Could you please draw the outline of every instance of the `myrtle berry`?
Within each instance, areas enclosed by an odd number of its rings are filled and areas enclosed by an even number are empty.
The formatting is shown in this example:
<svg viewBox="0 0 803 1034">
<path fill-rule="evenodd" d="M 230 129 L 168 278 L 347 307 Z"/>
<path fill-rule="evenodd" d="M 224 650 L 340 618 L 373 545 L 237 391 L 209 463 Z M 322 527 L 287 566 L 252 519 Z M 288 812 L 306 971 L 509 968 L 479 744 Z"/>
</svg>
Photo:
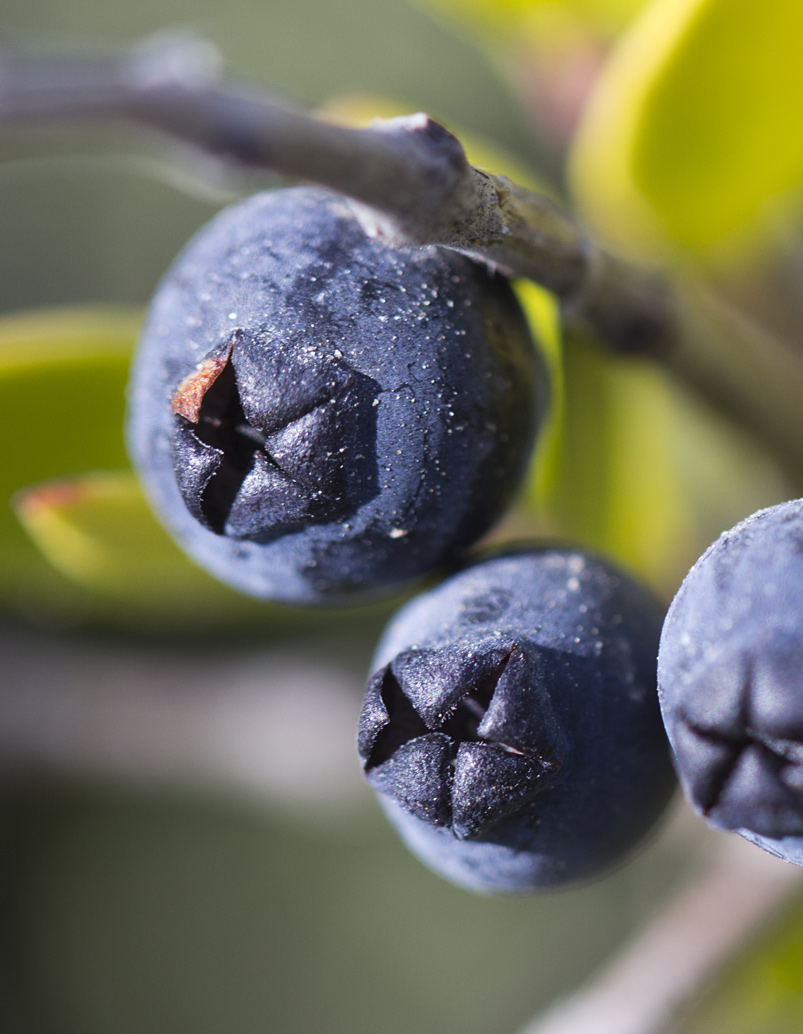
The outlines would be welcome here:
<svg viewBox="0 0 803 1034">
<path fill-rule="evenodd" d="M 255 596 L 299 603 L 329 603 L 389 590 L 462 553 L 500 517 L 521 481 L 547 401 L 547 376 L 508 281 L 457 253 L 435 248 L 393 249 L 367 236 L 342 197 L 318 188 L 293 188 L 262 194 L 224 211 L 188 245 L 164 280 L 153 301 L 134 368 L 130 399 L 129 440 L 132 454 L 159 515 L 191 555 L 223 580 Z"/>
<path fill-rule="evenodd" d="M 501 553 L 478 562 L 403 607 L 387 628 L 377 652 L 359 725 L 358 746 L 366 777 L 407 845 L 432 869 L 461 886 L 480 892 L 522 892 L 588 877 L 613 863 L 645 834 L 664 807 L 675 783 L 656 695 L 656 657 L 663 610 L 643 589 L 605 562 L 572 549 L 543 547 Z"/>
<path fill-rule="evenodd" d="M 697 810 L 716 828 L 733 830 L 779 857 L 803 865 L 803 500 L 794 500 L 756 513 L 725 533 L 708 549 L 689 572 L 669 609 L 662 634 L 659 658 L 659 690 L 663 715 L 682 785 Z"/>
</svg>

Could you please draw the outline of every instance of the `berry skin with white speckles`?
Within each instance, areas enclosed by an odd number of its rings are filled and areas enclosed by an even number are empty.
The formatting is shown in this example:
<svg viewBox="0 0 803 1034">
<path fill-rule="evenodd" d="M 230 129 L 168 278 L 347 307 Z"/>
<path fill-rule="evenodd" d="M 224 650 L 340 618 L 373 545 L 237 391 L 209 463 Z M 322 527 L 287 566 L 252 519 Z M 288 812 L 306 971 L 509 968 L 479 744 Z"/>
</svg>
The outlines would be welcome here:
<svg viewBox="0 0 803 1034">
<path fill-rule="evenodd" d="M 490 555 L 404 606 L 389 625 L 377 651 L 359 726 L 358 747 L 367 778 L 405 842 L 426 865 L 459 885 L 481 893 L 524 893 L 592 877 L 618 861 L 657 821 L 675 784 L 656 694 L 656 659 L 662 616 L 660 605 L 631 579 L 599 559 L 571 549 L 543 547 Z"/>
<path fill-rule="evenodd" d="M 688 574 L 669 609 L 662 634 L 659 661 L 659 687 L 662 710 L 683 788 L 696 809 L 716 828 L 736 832 L 779 857 L 803 866 L 803 500 L 793 500 L 759 512 L 727 531 L 702 556 Z"/>
<path fill-rule="evenodd" d="M 222 212 L 186 246 L 155 295 L 135 362 L 130 392 L 128 435 L 131 454 L 158 515 L 189 554 L 219 578 L 254 596 L 300 604 L 343 604 L 398 591 L 430 570 L 463 554 L 506 510 L 526 471 L 535 436 L 548 406 L 547 373 L 508 281 L 457 253 L 435 248 L 394 249 L 367 237 L 342 197 L 318 188 L 299 187 L 259 195 Z"/>
</svg>

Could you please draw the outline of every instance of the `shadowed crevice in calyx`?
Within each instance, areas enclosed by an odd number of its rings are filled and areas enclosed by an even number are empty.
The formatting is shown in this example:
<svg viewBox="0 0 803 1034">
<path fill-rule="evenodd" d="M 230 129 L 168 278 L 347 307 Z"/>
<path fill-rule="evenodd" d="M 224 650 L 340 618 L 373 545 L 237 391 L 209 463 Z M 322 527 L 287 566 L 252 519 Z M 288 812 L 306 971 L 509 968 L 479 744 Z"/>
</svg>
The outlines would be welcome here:
<svg viewBox="0 0 803 1034">
<path fill-rule="evenodd" d="M 475 652 L 420 650 L 405 651 L 378 672 L 372 680 L 360 720 L 359 747 L 367 777 L 374 786 L 418 818 L 438 827 L 448 827 L 460 840 L 478 836 L 531 800 L 544 788 L 544 778 L 560 766 L 546 738 L 539 744 L 521 742 L 520 723 L 512 721 L 510 698 L 528 676 L 526 660 L 519 646 Z"/>
<path fill-rule="evenodd" d="M 311 524 L 345 519 L 378 492 L 376 453 L 376 415 L 372 402 L 379 390 L 376 383 L 353 369 L 334 352 L 284 344 L 280 355 L 265 333 L 248 333 L 238 328 L 180 383 L 171 401 L 175 415 L 172 443 L 177 484 L 188 510 L 214 533 L 263 543 Z"/>
<path fill-rule="evenodd" d="M 675 729 L 676 749 L 683 758 L 694 801 L 712 824 L 725 829 L 746 829 L 770 837 L 803 836 L 803 694 L 799 693 L 803 669 L 803 651 L 799 643 L 774 643 L 767 649 L 738 651 L 717 661 L 716 668 L 696 673 L 688 699 L 690 705 L 679 708 Z"/>
</svg>

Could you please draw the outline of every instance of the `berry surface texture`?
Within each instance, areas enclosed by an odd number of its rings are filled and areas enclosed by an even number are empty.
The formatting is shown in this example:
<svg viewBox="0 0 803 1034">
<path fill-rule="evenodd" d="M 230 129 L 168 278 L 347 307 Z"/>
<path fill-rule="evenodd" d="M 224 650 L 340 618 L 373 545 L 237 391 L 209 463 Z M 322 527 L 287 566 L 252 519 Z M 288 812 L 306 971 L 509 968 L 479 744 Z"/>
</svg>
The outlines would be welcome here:
<svg viewBox="0 0 803 1034">
<path fill-rule="evenodd" d="M 548 401 L 547 377 L 514 294 L 507 281 L 457 253 L 435 248 L 392 249 L 366 236 L 344 199 L 323 189 L 301 187 L 260 194 L 219 214 L 184 250 L 158 290 L 145 327 L 129 393 L 129 448 L 158 514 L 191 556 L 222 580 L 257 597 L 302 604 L 342 603 L 392 592 L 466 550 L 501 516 L 522 480 Z"/>
<path fill-rule="evenodd" d="M 781 858 L 803 865 L 803 695 L 800 690 L 803 654 L 800 623 L 803 612 L 803 500 L 798 499 L 758 512 L 723 534 L 701 557 L 688 574 L 669 609 L 661 641 L 659 660 L 659 691 L 666 727 L 675 752 L 679 776 L 689 799 L 713 827 L 736 832 Z"/>
<path fill-rule="evenodd" d="M 656 657 L 662 617 L 661 607 L 633 581 L 602 561 L 572 549 L 544 547 L 507 552 L 481 560 L 403 607 L 388 627 L 378 647 L 359 725 L 358 743 L 364 770 L 388 815 L 409 847 L 432 869 L 461 886 L 483 893 L 525 892 L 590 877 L 612 865 L 654 825 L 675 785 L 655 690 Z"/>
</svg>

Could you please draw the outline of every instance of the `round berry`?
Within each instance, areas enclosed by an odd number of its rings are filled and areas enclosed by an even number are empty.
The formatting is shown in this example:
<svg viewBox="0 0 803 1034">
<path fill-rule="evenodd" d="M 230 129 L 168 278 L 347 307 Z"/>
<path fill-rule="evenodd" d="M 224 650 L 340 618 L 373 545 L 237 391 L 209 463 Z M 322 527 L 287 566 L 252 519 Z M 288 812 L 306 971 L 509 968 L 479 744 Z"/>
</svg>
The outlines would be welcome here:
<svg viewBox="0 0 803 1034">
<path fill-rule="evenodd" d="M 697 810 L 716 828 L 733 830 L 779 857 L 803 865 L 803 500 L 794 500 L 756 513 L 725 533 L 707 550 L 690 571 L 670 607 L 662 633 L 659 660 L 659 689 L 662 709 L 682 785 Z"/>
<path fill-rule="evenodd" d="M 394 249 L 366 236 L 342 197 L 318 188 L 295 188 L 261 194 L 220 214 L 186 247 L 156 293 L 135 362 L 130 397 L 129 439 L 132 455 L 159 515 L 195 560 L 232 585 L 259 597 L 298 603 L 344 602 L 389 591 L 463 552 L 500 517 L 522 479 L 547 401 L 547 376 L 508 282 L 458 253 L 436 248 Z"/>
<path fill-rule="evenodd" d="M 478 562 L 402 608 L 387 629 L 378 648 L 359 725 L 358 746 L 366 776 L 405 842 L 427 865 L 455 883 L 478 892 L 523 892 L 587 877 L 612 864 L 645 834 L 662 810 L 674 785 L 668 747 L 660 718 L 655 685 L 655 667 L 662 612 L 654 600 L 633 581 L 600 560 L 570 549 L 541 548 L 504 553 Z"/>
</svg>

